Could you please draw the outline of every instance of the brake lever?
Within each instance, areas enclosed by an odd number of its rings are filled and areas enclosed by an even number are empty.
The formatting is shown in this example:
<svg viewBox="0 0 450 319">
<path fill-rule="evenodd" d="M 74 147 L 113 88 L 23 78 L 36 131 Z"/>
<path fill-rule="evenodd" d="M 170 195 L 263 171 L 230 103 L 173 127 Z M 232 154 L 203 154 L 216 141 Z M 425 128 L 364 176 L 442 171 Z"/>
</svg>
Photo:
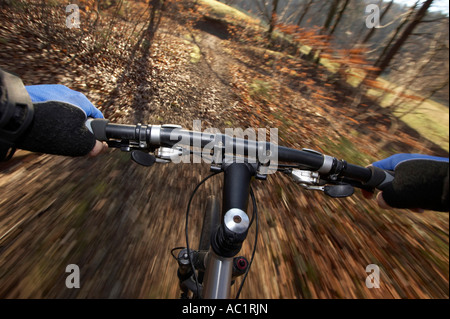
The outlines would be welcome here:
<svg viewBox="0 0 450 319">
<path fill-rule="evenodd" d="M 147 166 L 148 167 L 153 165 L 156 161 L 156 157 L 146 152 L 139 150 L 135 150 L 131 151 L 131 157 L 134 162 L 143 166 Z"/>
<path fill-rule="evenodd" d="M 318 172 L 305 170 L 294 169 L 289 171 L 289 173 L 292 177 L 293 181 L 295 182 L 304 188 L 310 190 L 314 190 L 323 191 L 327 195 L 333 198 L 340 198 L 347 197 L 353 195 L 354 191 L 354 187 L 347 183 L 329 181 L 321 179 Z M 333 183 L 327 185 L 327 182 Z"/>
<path fill-rule="evenodd" d="M 303 187 L 308 190 L 315 190 L 322 191 L 327 195 L 333 198 L 342 198 L 347 197 L 353 195 L 354 191 L 354 187 L 348 184 L 340 184 L 332 185 L 318 186 L 302 184 L 299 184 Z"/>
<path fill-rule="evenodd" d="M 117 148 L 124 152 L 131 152 L 131 159 L 138 164 L 144 166 L 148 167 L 153 165 L 157 160 L 155 156 L 144 150 L 138 144 L 134 144 L 128 140 L 123 140 L 119 141 L 113 140 L 108 140 L 107 143 L 109 147 L 113 148 Z"/>
<path fill-rule="evenodd" d="M 354 191 L 354 187 L 349 184 L 338 184 L 334 185 L 328 185 L 324 187 L 324 193 L 329 196 L 333 198 L 340 198 L 347 197 L 353 195 Z"/>
</svg>

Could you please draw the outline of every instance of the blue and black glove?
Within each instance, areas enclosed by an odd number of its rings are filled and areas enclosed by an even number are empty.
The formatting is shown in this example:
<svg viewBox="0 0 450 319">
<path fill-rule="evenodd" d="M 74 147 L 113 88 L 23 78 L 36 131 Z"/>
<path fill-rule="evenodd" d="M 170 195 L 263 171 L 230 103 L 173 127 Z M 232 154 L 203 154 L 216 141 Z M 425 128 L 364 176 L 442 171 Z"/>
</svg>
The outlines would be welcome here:
<svg viewBox="0 0 450 319">
<path fill-rule="evenodd" d="M 383 187 L 381 195 L 385 202 L 390 206 L 395 208 L 424 209 L 447 212 L 449 211 L 449 159 L 447 158 L 418 154 L 396 154 L 380 161 L 375 162 L 371 165 L 385 170 L 394 171 L 394 179 Z"/>
<path fill-rule="evenodd" d="M 34 109 L 34 118 L 32 123 L 25 134 L 17 143 L 18 148 L 35 152 L 69 156 L 83 156 L 89 154 L 93 149 L 96 144 L 95 136 L 86 128 L 85 123 L 88 117 L 99 118 L 103 118 L 102 114 L 82 93 L 74 91 L 62 85 L 34 85 L 25 87 L 33 103 Z"/>
</svg>

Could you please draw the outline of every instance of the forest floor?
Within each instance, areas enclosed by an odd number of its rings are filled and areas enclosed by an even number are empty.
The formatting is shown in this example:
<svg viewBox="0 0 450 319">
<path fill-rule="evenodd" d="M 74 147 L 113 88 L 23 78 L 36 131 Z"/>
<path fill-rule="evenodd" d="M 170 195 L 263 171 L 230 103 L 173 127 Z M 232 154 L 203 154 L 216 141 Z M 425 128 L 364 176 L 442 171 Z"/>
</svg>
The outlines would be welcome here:
<svg viewBox="0 0 450 319">
<path fill-rule="evenodd" d="M 312 148 L 363 166 L 397 151 L 429 153 L 448 156 L 447 152 L 402 124 L 392 133 L 389 117 L 373 114 L 362 118 L 363 108 L 370 100 L 353 105 L 353 95 L 341 87 L 330 83 L 309 63 L 292 59 L 254 43 L 236 30 L 203 14 L 179 6 L 164 17 L 152 45 L 134 56 L 119 27 L 112 29 L 110 44 L 99 53 L 74 48 L 80 33 L 59 29 L 53 33 L 46 28 L 39 11 L 31 8 L 1 8 L 0 66 L 21 76 L 25 84 L 60 83 L 81 91 L 112 121 L 123 123 L 179 124 L 191 130 L 193 120 L 202 120 L 202 130 L 214 126 L 222 131 L 228 127 L 278 128 L 280 145 Z M 147 168 L 130 161 L 128 154 L 113 149 L 95 158 L 70 158 L 19 151 L 14 160 L 1 166 L 0 179 L 0 298 L 178 298 L 177 264 L 170 254 L 172 248 L 185 245 L 185 211 L 192 189 L 210 172 L 207 164 L 166 164 Z M 398 210 L 381 210 L 357 191 L 353 197 L 332 200 L 321 193 L 304 191 L 283 175 L 278 174 L 253 184 L 259 210 L 259 235 L 255 259 L 240 297 L 249 298 L 449 298 L 449 215 L 428 211 L 421 214 Z M 192 203 L 189 228 L 190 237 L 194 243 L 199 232 L 205 197 L 212 193 L 220 194 L 221 178 L 216 176 L 205 184 Z M 68 289 L 65 285 L 68 264 L 78 264 L 81 274 L 81 289 Z M 366 288 L 366 268 L 371 263 L 380 267 L 380 289 Z M 253 226 L 241 254 L 250 258 L 255 231 Z M 85 34 L 82 44 L 87 48 L 91 39 Z"/>
</svg>

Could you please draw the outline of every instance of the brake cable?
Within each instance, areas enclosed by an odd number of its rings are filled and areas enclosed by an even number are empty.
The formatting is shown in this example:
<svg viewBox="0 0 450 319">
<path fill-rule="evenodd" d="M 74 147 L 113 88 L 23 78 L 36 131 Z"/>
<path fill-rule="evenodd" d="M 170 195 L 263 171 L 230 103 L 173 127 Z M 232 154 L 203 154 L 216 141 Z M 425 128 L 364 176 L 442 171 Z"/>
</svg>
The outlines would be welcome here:
<svg viewBox="0 0 450 319">
<path fill-rule="evenodd" d="M 191 195 L 188 204 L 186 212 L 185 232 L 187 253 L 192 270 L 194 277 L 196 285 L 197 291 L 196 293 L 198 297 L 199 291 L 199 285 L 197 273 L 196 273 L 189 247 L 188 228 L 188 220 L 189 216 L 190 206 L 195 194 L 201 185 L 207 181 L 207 180 L 216 175 L 222 172 L 220 170 L 219 172 L 215 172 L 210 175 L 206 177 L 196 186 Z"/>
</svg>

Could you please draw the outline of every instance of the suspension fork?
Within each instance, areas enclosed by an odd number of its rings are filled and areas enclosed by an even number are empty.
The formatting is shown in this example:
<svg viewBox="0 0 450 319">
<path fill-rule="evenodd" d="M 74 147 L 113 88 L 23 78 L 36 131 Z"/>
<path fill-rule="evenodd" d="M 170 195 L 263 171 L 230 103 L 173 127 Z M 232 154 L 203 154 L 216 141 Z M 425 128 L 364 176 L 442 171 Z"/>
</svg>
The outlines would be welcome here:
<svg viewBox="0 0 450 319">
<path fill-rule="evenodd" d="M 211 238 L 211 246 L 207 257 L 203 293 L 203 298 L 208 299 L 224 299 L 229 298 L 232 277 L 233 263 L 233 257 L 238 254 L 247 235 L 249 224 L 249 219 L 246 213 L 247 209 L 251 178 L 255 175 L 256 170 L 250 163 L 235 163 L 225 164 L 224 175 L 223 200 L 221 222 L 219 228 L 212 231 Z"/>
</svg>

